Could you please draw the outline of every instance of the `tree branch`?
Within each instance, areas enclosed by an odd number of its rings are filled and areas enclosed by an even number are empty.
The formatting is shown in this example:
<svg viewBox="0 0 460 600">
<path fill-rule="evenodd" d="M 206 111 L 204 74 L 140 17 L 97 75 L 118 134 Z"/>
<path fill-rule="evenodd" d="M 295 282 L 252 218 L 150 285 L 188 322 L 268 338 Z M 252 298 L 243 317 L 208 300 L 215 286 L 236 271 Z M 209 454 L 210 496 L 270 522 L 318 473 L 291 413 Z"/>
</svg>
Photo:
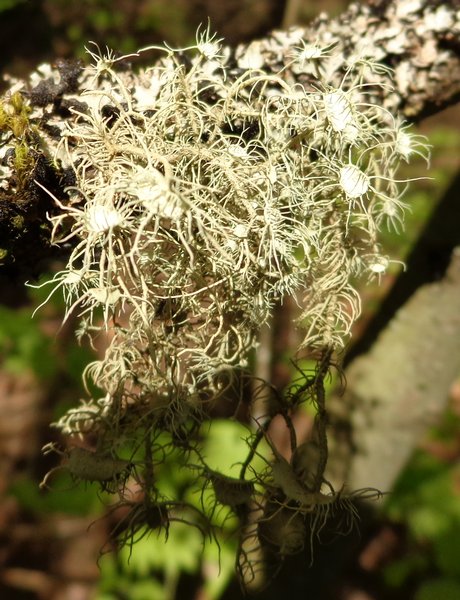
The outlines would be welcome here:
<svg viewBox="0 0 460 600">
<path fill-rule="evenodd" d="M 315 89 L 316 65 L 314 60 L 306 61 L 302 69 L 293 67 L 292 55 L 307 43 L 314 54 L 315 49 L 335 48 L 334 52 L 350 63 L 359 58 L 381 63 L 395 70 L 392 78 L 385 71 L 375 75 L 374 82 L 380 79 L 386 86 L 368 85 L 365 98 L 384 106 L 395 115 L 401 114 L 410 121 L 417 121 L 454 103 L 460 98 L 460 12 L 457 1 L 448 5 L 432 0 L 401 0 L 390 2 L 382 0 L 367 4 L 353 4 L 337 19 L 329 19 L 323 13 L 308 28 L 292 28 L 287 32 L 275 31 L 263 39 L 228 51 L 228 78 L 237 77 L 247 67 L 259 68 L 277 73 L 288 81 L 296 81 L 306 88 Z M 39 274 L 47 265 L 41 260 L 54 256 L 55 249 L 50 246 L 50 230 L 47 214 L 58 210 L 52 199 L 34 182 L 39 181 L 58 198 L 65 198 L 65 188 L 72 184 L 71 165 L 61 165 L 54 160 L 67 121 L 75 121 L 76 113 L 87 105 L 81 91 L 87 86 L 91 73 L 76 62 L 57 61 L 55 67 L 44 66 L 27 81 L 10 81 L 10 88 L 2 98 L 0 126 L 0 263 L 4 274 L 22 279 Z M 322 76 L 330 85 L 341 86 L 344 70 L 333 68 Z M 134 75 L 131 64 L 120 63 L 124 78 L 139 83 L 139 76 Z M 25 106 L 13 106 L 18 100 L 19 91 Z"/>
<path fill-rule="evenodd" d="M 394 114 L 401 113 L 410 121 L 419 121 L 457 102 L 460 98 L 460 3 L 456 0 L 441 3 L 436 0 L 374 0 L 367 5 L 354 3 L 338 18 L 330 20 L 323 13 L 308 28 L 291 30 L 291 39 L 297 35 L 319 45 L 336 44 L 346 58 L 366 52 L 369 57 L 391 67 L 394 71 L 393 89 L 382 90 L 381 103 Z M 286 34 L 274 32 L 273 39 L 283 38 Z M 270 48 L 270 37 L 260 43 Z"/>
<path fill-rule="evenodd" d="M 333 398 L 331 403 L 332 421 L 331 437 L 333 442 L 330 458 L 331 479 L 341 482 L 345 480 L 352 490 L 370 486 L 385 491 L 390 490 L 424 432 L 445 411 L 450 387 L 460 371 L 460 313 L 458 309 L 458 300 L 460 296 L 460 247 L 454 251 L 450 266 L 444 280 L 421 287 L 396 315 L 374 344 L 370 352 L 352 362 L 346 372 L 347 386 L 344 398 Z"/>
</svg>

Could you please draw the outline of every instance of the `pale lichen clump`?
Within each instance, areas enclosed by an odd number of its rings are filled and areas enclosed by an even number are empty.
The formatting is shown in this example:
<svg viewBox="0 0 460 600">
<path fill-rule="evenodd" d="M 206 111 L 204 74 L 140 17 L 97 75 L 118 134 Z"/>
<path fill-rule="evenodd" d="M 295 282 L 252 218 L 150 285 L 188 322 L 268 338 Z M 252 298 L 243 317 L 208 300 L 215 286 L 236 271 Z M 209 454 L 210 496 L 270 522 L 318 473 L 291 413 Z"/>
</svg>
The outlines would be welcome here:
<svg viewBox="0 0 460 600">
<path fill-rule="evenodd" d="M 164 436 L 158 459 L 145 449 L 145 471 L 179 447 L 188 450 L 199 443 L 190 436 L 210 415 L 210 409 L 233 385 L 235 370 L 245 370 L 262 324 L 268 321 L 273 304 L 293 295 L 303 309 L 298 325 L 305 332 L 303 347 L 330 351 L 341 349 L 360 310 L 360 299 L 351 282 L 360 276 L 381 276 L 389 262 L 379 249 L 378 230 L 388 222 L 396 226 L 402 222 L 404 207 L 396 169 L 413 154 L 427 156 L 423 141 L 382 107 L 372 103 L 371 89 L 391 73 L 383 67 L 359 57 L 345 64 L 332 45 L 324 47 L 302 43 L 288 64 L 294 73 L 313 67 L 302 86 L 279 73 L 269 73 L 255 56 L 246 56 L 247 69 L 234 68 L 228 51 L 216 39 L 201 33 L 195 47 L 184 49 L 161 48 L 164 55 L 155 66 L 134 76 L 121 68 L 122 60 L 92 52 L 93 63 L 81 76 L 87 86 L 62 133 L 58 156 L 75 170 L 75 185 L 68 189 L 69 200 L 55 199 L 62 212 L 52 217 L 54 242 L 74 244 L 67 266 L 50 283 L 64 291 L 68 313 L 78 311 L 82 319 L 78 334 L 93 339 L 106 330 L 111 336 L 104 358 L 88 365 L 84 377 L 88 387 L 97 386 L 102 394 L 65 414 L 57 424 L 64 433 L 83 434 L 97 430 L 101 450 L 116 453 L 118 447 Z M 315 522 L 314 506 L 319 505 L 321 525 L 338 496 L 324 494 L 323 463 L 311 487 L 298 483 L 301 499 L 262 477 L 248 478 L 246 465 L 240 478 L 224 481 L 255 496 L 265 489 L 269 497 L 262 520 L 264 532 L 297 502 L 290 524 L 308 513 Z M 151 476 L 145 476 L 144 487 L 150 480 L 149 501 L 157 494 Z M 278 399 L 284 418 L 291 408 Z M 312 380 L 310 397 L 319 378 Z M 212 472 L 203 465 L 203 477 Z"/>
<path fill-rule="evenodd" d="M 273 301 L 308 290 L 301 325 L 306 329 L 305 346 L 342 346 L 359 309 L 359 300 L 348 279 L 367 267 L 357 253 L 378 256 L 377 226 L 393 206 L 402 206 L 394 176 L 399 159 L 408 160 L 410 137 L 383 108 L 364 101 L 368 84 L 362 83 L 377 66 L 361 61 L 347 68 L 339 87 L 312 78 L 311 86 L 286 83 L 279 75 L 268 75 L 261 69 L 248 69 L 232 79 L 219 41 L 200 35 L 196 48 L 180 51 L 164 48 L 165 58 L 133 82 L 117 69 L 117 61 L 110 53 L 105 57 L 92 52 L 94 63 L 87 71 L 88 89 L 80 96 L 88 105 L 65 130 L 62 143 L 76 171 L 76 186 L 71 192 L 71 201 L 53 221 L 55 242 L 77 240 L 61 285 L 72 285 L 72 311 L 78 303 L 92 326 L 94 309 L 102 305 L 107 329 L 129 309 L 129 327 L 122 328 L 125 341 L 135 340 L 130 353 L 138 354 L 135 372 L 145 362 L 151 389 L 170 394 L 171 385 L 191 395 L 205 388 L 215 391 L 217 374 L 224 369 L 245 365 L 260 326 L 268 317 Z M 327 72 L 327 61 L 338 60 L 331 49 L 314 53 L 314 59 Z M 104 367 L 100 366 L 96 383 L 105 389 Z M 292 62 L 307 60 L 305 47 L 301 47 Z M 72 273 L 78 273 L 82 292 L 76 291 Z M 93 288 L 87 283 L 95 271 L 98 275 Z M 113 349 L 113 343 L 104 360 L 110 365 Z M 120 342 L 120 327 L 114 339 Z"/>
</svg>

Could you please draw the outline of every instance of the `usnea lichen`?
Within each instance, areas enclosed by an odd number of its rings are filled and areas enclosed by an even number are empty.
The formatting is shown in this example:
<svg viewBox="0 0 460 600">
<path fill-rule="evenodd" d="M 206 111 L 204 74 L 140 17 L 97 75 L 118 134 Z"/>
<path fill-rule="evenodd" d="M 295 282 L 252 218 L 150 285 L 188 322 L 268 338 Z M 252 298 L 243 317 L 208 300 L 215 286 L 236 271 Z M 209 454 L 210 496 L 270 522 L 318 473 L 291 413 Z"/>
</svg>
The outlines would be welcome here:
<svg viewBox="0 0 460 600">
<path fill-rule="evenodd" d="M 54 243 L 73 243 L 68 265 L 49 282 L 53 291 L 63 288 L 67 314 L 78 312 L 81 320 L 78 335 L 94 340 L 106 331 L 108 341 L 104 357 L 88 365 L 83 376 L 88 389 L 101 391 L 64 415 L 56 425 L 63 433 L 73 435 L 97 434 L 96 463 L 106 465 L 111 481 L 118 454 L 131 453 L 134 477 L 143 490 L 145 510 L 133 507 L 133 531 L 139 533 L 139 516 L 161 506 L 160 527 L 168 522 L 168 507 L 182 506 L 191 522 L 207 535 L 208 529 L 193 518 L 201 510 L 212 526 L 216 506 L 225 507 L 239 517 L 241 541 L 237 566 L 245 581 L 261 561 L 257 548 L 266 541 L 282 557 L 302 550 L 306 539 L 321 531 L 329 516 L 344 506 L 353 519 L 353 494 L 335 492 L 324 478 L 327 450 L 325 431 L 324 380 L 332 364 L 332 354 L 344 346 L 361 305 L 351 280 L 384 272 L 389 261 L 379 248 L 378 233 L 381 226 L 400 226 L 404 217 L 403 187 L 395 172 L 414 154 L 428 157 L 424 140 L 411 134 L 403 122 L 372 101 L 372 89 L 392 79 L 389 70 L 362 57 L 347 62 L 330 47 L 302 44 L 291 56 L 289 66 L 294 74 L 311 65 L 301 84 L 281 73 L 271 73 L 254 55 L 242 57 L 246 69 L 233 66 L 229 53 L 215 37 L 200 33 L 196 46 L 177 50 L 166 47 L 156 65 L 135 75 L 123 69 L 123 60 L 91 50 L 93 62 L 80 76 L 86 87 L 62 132 L 55 157 L 74 168 L 75 185 L 67 189 L 68 198 L 54 198 L 61 212 L 52 218 Z M 247 457 L 237 478 L 209 469 L 201 449 L 203 425 L 210 422 L 219 400 L 237 394 L 238 382 L 251 379 L 247 360 L 274 305 L 290 295 L 303 307 L 297 326 L 305 333 L 302 346 L 320 354 L 319 367 L 281 396 L 267 384 L 264 394 L 273 400 L 265 417 L 251 424 Z M 158 489 L 157 468 L 169 460 L 189 469 L 195 485 L 213 498 L 198 509 Z M 319 411 L 315 424 L 319 452 L 308 468 L 296 469 L 294 460 L 299 453 L 290 417 L 300 403 L 311 400 Z M 260 472 L 250 467 L 272 419 L 280 413 L 291 432 L 292 462 L 280 457 L 271 443 L 274 461 Z M 126 504 L 127 470 L 122 479 L 114 481 L 122 504 Z M 73 476 L 89 480 L 81 470 Z M 108 482 L 98 471 L 98 481 Z"/>
</svg>

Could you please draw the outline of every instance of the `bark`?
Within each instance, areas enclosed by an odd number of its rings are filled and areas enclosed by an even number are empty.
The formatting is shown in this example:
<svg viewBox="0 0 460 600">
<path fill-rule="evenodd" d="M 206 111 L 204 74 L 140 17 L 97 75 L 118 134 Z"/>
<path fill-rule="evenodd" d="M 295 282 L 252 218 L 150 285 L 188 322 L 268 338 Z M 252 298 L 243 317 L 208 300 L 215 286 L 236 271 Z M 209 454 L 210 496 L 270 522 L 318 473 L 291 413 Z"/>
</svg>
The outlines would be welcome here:
<svg viewBox="0 0 460 600">
<path fill-rule="evenodd" d="M 460 3 L 456 0 L 441 3 L 436 0 L 375 0 L 367 4 L 354 3 L 342 15 L 332 20 L 322 13 L 308 28 L 292 28 L 288 33 L 276 32 L 259 42 L 263 53 L 278 50 L 280 43 L 282 51 L 299 44 L 297 39 L 302 38 L 317 45 L 336 44 L 346 58 L 350 58 L 365 51 L 369 57 L 394 69 L 393 89 L 381 90 L 380 102 L 394 113 L 402 113 L 408 120 L 419 121 L 458 101 L 460 96 Z"/>
<path fill-rule="evenodd" d="M 346 372 L 347 388 L 343 398 L 334 398 L 332 404 L 332 427 L 331 436 L 334 442 L 330 458 L 331 479 L 336 481 L 345 480 L 351 489 L 374 487 L 383 491 L 390 490 L 427 427 L 435 422 L 446 408 L 449 389 L 460 371 L 460 246 L 453 253 L 450 266 L 443 280 L 421 287 L 396 315 L 374 344 L 370 352 L 352 362 Z"/>
</svg>

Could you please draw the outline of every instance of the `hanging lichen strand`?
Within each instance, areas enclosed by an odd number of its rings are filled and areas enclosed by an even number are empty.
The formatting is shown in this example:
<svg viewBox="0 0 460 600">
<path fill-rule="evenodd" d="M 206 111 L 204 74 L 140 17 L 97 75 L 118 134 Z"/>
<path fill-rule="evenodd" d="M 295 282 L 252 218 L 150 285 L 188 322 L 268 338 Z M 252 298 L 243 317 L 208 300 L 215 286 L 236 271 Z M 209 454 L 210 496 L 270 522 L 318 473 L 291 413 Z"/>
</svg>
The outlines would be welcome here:
<svg viewBox="0 0 460 600">
<path fill-rule="evenodd" d="M 57 157 L 75 170 L 75 185 L 67 191 L 69 198 L 55 199 L 62 212 L 52 218 L 54 243 L 73 243 L 73 250 L 65 268 L 52 279 L 51 286 L 63 289 L 67 315 L 76 311 L 82 320 L 77 334 L 93 341 L 107 331 L 108 346 L 102 359 L 89 364 L 83 376 L 88 389 L 101 391 L 64 415 L 56 425 L 67 435 L 96 434 L 96 453 L 69 450 L 63 463 L 75 479 L 98 481 L 103 490 L 118 491 L 120 502 L 131 510 L 120 539 L 127 544 L 150 529 L 167 528 L 171 520 L 184 520 L 207 534 L 216 533 L 218 506 L 238 516 L 240 536 L 238 570 L 247 583 L 261 565 L 261 546 L 279 558 L 297 552 L 323 528 L 329 516 L 343 510 L 353 520 L 353 494 L 336 493 L 324 478 L 327 450 L 324 380 L 331 366 L 331 354 L 342 347 L 360 310 L 359 298 L 350 280 L 384 271 L 389 259 L 380 252 L 377 233 L 383 224 L 399 228 L 405 213 L 395 169 L 413 153 L 427 155 L 423 141 L 411 135 L 396 117 L 372 102 L 372 89 L 390 83 L 390 71 L 359 56 L 347 62 L 332 49 L 301 43 L 282 73 L 271 73 L 247 53 L 248 69 L 236 68 L 228 51 L 205 32 L 194 47 L 178 50 L 163 47 L 164 56 L 156 65 L 135 76 L 120 59 L 91 52 L 93 64 L 80 75 L 85 88 L 61 134 Z M 242 390 L 248 396 L 248 353 L 256 347 L 259 328 L 268 320 L 273 304 L 293 295 L 304 309 L 297 325 L 305 332 L 303 346 L 317 353 L 318 367 L 281 396 L 267 384 L 262 391 L 268 406 L 265 416 L 248 425 L 248 454 L 236 478 L 209 468 L 203 447 L 217 404 Z M 302 402 L 311 401 L 317 409 L 313 454 L 297 444 L 290 416 Z M 157 473 L 166 465 L 189 470 L 191 494 L 159 490 Z M 269 437 L 268 426 L 275 415 L 282 415 L 291 433 L 292 461 L 283 459 Z M 273 461 L 257 471 L 252 462 L 261 458 L 260 442 L 273 451 Z M 139 503 L 128 495 L 130 477 L 144 490 Z M 301 85 L 288 75 L 288 67 L 294 74 L 306 70 Z"/>
</svg>

